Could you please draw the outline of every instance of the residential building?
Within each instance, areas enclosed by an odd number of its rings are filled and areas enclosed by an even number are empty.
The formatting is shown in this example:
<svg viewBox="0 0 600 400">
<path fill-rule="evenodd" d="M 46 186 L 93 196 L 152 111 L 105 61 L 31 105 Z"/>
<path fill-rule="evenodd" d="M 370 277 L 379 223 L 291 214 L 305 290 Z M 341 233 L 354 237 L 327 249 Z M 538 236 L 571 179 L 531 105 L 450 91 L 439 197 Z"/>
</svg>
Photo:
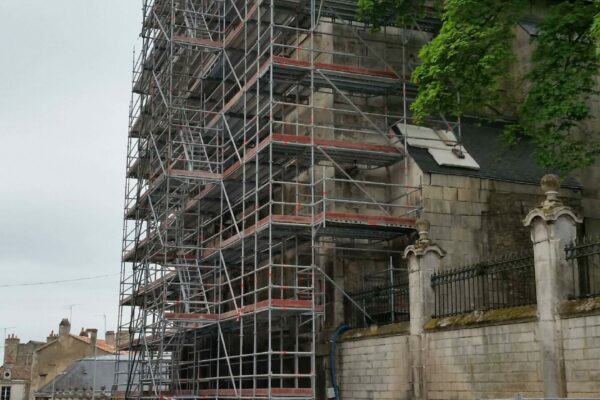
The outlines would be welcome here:
<svg viewBox="0 0 600 400">
<path fill-rule="evenodd" d="M 76 400 L 81 400 L 93 398 L 100 400 L 110 398 L 115 376 L 116 359 L 116 355 L 104 355 L 95 357 L 86 357 L 76 361 L 60 374 L 34 393 L 35 400 L 46 400 L 50 399 L 63 400 L 69 399 Z"/>
<path fill-rule="evenodd" d="M 51 333 L 48 338 L 46 343 L 40 346 L 33 351 L 31 366 L 31 380 L 29 394 L 29 399 L 33 400 L 35 393 L 69 367 L 76 361 L 85 357 L 92 357 L 115 354 L 114 333 L 107 332 L 105 340 L 97 339 L 97 329 L 93 329 L 82 330 L 79 335 L 71 334 L 71 325 L 68 319 L 63 319 L 59 325 L 58 334 Z"/>
<path fill-rule="evenodd" d="M 34 341 L 30 341 L 26 343 L 20 343 L 20 339 L 14 335 L 10 335 L 5 339 L 4 356 L 4 360 L 3 364 L 0 368 L 0 396 L 2 400 L 27 400 L 30 386 L 31 368 L 34 351 L 45 344 L 44 342 Z"/>
</svg>

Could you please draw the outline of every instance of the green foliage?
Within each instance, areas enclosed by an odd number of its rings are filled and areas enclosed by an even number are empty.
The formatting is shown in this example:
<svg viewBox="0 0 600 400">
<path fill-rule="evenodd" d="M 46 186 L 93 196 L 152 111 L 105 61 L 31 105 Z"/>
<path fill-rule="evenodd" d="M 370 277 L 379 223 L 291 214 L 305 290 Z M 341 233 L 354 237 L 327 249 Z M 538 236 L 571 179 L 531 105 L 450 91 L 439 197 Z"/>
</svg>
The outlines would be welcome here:
<svg viewBox="0 0 600 400">
<path fill-rule="evenodd" d="M 382 25 L 392 23 L 402 25 L 405 18 L 410 18 L 423 12 L 426 6 L 427 0 L 358 0 L 359 19 L 368 23 L 376 30 Z"/>
<path fill-rule="evenodd" d="M 600 145 L 598 134 L 589 132 L 584 123 L 592 116 L 588 101 L 595 92 L 595 79 L 600 65 L 596 50 L 596 42 L 592 28 L 597 11 L 597 5 L 581 0 L 572 2 L 566 1 L 552 7 L 540 27 L 540 34 L 535 41 L 537 45 L 532 57 L 534 66 L 528 76 L 531 87 L 520 111 L 520 124 L 510 129 L 507 136 L 513 139 L 522 136 L 532 139 L 536 146 L 536 158 L 541 165 L 553 167 L 564 173 L 590 165 L 600 153 Z"/>
<path fill-rule="evenodd" d="M 443 23 L 440 33 L 429 43 L 422 48 L 419 55 L 423 63 L 413 72 L 413 80 L 419 84 L 419 93 L 415 103 L 411 106 L 417 121 L 422 121 L 425 117 L 442 113 L 447 115 L 460 116 L 467 110 L 495 104 L 498 100 L 497 89 L 499 78 L 506 74 L 510 62 L 514 57 L 512 50 L 512 29 L 525 2 L 521 0 L 445 0 L 444 5 Z"/>
<path fill-rule="evenodd" d="M 537 46 L 533 55 L 533 69 L 527 77 L 530 84 L 529 93 L 520 108 L 519 123 L 507 128 L 504 136 L 512 145 L 522 138 L 529 138 L 536 146 L 535 154 L 539 164 L 557 169 L 564 173 L 592 164 L 600 155 L 600 140 L 598 132 L 591 132 L 586 125 L 592 117 L 588 101 L 595 91 L 600 55 L 600 0 L 563 0 L 550 8 L 540 27 L 540 35 L 535 40 Z M 508 67 L 514 57 L 512 46 L 513 36 L 512 31 L 527 2 L 523 0 L 443 0 L 443 26 L 437 36 L 420 50 L 421 65 L 413 72 L 413 80 L 420 85 L 416 101 L 411 106 L 417 123 L 432 115 L 462 116 L 465 112 L 480 110 L 484 107 L 494 107 L 499 99 L 498 92 L 499 81 L 508 75 Z M 358 0 L 361 17 L 375 27 L 390 21 L 403 22 L 406 17 L 419 12 L 428 2 L 418 0 Z"/>
</svg>

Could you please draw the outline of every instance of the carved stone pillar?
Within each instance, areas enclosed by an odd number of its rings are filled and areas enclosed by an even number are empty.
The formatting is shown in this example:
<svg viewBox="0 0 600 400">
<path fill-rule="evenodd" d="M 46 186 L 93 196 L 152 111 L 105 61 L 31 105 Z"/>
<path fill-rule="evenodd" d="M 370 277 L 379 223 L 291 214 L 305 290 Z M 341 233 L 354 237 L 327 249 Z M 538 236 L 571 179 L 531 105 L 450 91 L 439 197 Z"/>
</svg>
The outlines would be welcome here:
<svg viewBox="0 0 600 400">
<path fill-rule="evenodd" d="M 547 198 L 539 206 L 530 211 L 524 221 L 524 225 L 530 227 L 534 255 L 538 319 L 538 341 L 540 345 L 543 378 L 544 396 L 549 397 L 566 397 L 566 386 L 563 357 L 561 324 L 558 313 L 558 308 L 561 302 L 567 299 L 568 292 L 572 285 L 572 276 L 566 261 L 564 247 L 576 238 L 576 224 L 583 222 L 571 208 L 564 205 L 558 198 L 558 190 L 560 186 L 560 179 L 554 175 L 545 175 L 541 181 L 541 186 Z"/>
<path fill-rule="evenodd" d="M 419 233 L 419 238 L 414 245 L 408 246 L 404 253 L 404 257 L 408 260 L 409 276 L 410 322 L 410 344 L 413 391 L 414 399 L 425 399 L 426 397 L 423 363 L 424 359 L 423 349 L 424 337 L 424 325 L 434 312 L 434 294 L 431 284 L 431 277 L 435 271 L 440 270 L 441 258 L 445 256 L 445 252 L 437 245 L 431 242 L 429 238 L 429 231 L 430 225 L 429 221 L 421 219 L 416 222 Z"/>
</svg>

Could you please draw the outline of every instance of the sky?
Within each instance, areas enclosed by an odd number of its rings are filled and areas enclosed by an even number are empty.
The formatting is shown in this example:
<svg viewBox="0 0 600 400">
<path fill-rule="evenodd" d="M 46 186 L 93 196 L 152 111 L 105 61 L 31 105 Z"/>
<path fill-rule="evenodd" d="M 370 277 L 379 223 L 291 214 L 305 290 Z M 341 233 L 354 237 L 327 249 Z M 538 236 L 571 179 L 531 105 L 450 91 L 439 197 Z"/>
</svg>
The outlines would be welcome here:
<svg viewBox="0 0 600 400">
<path fill-rule="evenodd" d="M 0 334 L 16 334 L 23 341 L 44 340 L 51 330 L 56 331 L 61 318 L 69 317 L 68 305 L 75 304 L 72 309 L 72 332 L 77 334 L 82 327 L 104 329 L 104 314 L 108 330 L 116 330 L 117 320 L 127 127 L 131 85 L 132 53 L 138 37 L 141 21 L 141 0 L 0 0 L 0 98 L 0 300 Z M 111 276 L 69 283 L 11 287 L 7 285 L 85 278 L 99 275 Z"/>
</svg>

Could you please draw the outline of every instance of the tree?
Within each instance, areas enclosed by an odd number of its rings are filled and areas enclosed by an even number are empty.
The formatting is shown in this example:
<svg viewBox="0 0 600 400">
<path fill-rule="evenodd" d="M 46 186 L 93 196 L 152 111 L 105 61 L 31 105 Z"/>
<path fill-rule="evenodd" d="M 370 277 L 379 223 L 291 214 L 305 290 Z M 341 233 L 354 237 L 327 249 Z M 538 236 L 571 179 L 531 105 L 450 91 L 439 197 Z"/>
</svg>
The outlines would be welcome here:
<svg viewBox="0 0 600 400">
<path fill-rule="evenodd" d="M 540 25 L 540 35 L 534 39 L 533 68 L 527 76 L 530 86 L 528 94 L 519 108 L 518 123 L 507 128 L 505 137 L 510 144 L 526 137 L 535 144 L 535 155 L 539 164 L 555 168 L 565 174 L 575 169 L 590 165 L 600 154 L 599 133 L 586 131 L 586 124 L 592 116 L 588 101 L 595 91 L 600 55 L 600 1 L 566 0 L 550 6 Z M 457 117 L 483 106 L 493 108 L 499 103 L 498 88 L 501 79 L 508 77 L 509 65 L 515 58 L 512 47 L 514 25 L 521 19 L 527 2 L 523 0 L 444 0 L 440 6 L 442 26 L 438 35 L 422 48 L 419 54 L 421 62 L 412 75 L 412 80 L 419 84 L 419 92 L 416 100 L 411 106 L 416 121 L 421 122 L 428 116 L 442 114 Z M 409 0 L 359 0 L 360 17 L 377 29 L 383 21 L 393 21 L 400 24 L 412 15 L 422 12 L 425 1 Z"/>
<path fill-rule="evenodd" d="M 528 75 L 531 87 L 525 100 L 520 109 L 520 124 L 507 131 L 509 139 L 523 137 L 530 138 L 536 145 L 535 155 L 540 164 L 553 167 L 564 173 L 590 165 L 600 153 L 600 144 L 597 133 L 587 132 L 584 123 L 592 117 L 589 102 L 590 97 L 597 92 L 595 79 L 600 65 L 596 49 L 596 42 L 591 28 L 594 22 L 594 5 L 588 2 L 564 2 L 550 8 L 548 15 L 540 25 L 540 34 L 535 40 L 537 45 L 532 56 L 534 67 Z"/>
</svg>

